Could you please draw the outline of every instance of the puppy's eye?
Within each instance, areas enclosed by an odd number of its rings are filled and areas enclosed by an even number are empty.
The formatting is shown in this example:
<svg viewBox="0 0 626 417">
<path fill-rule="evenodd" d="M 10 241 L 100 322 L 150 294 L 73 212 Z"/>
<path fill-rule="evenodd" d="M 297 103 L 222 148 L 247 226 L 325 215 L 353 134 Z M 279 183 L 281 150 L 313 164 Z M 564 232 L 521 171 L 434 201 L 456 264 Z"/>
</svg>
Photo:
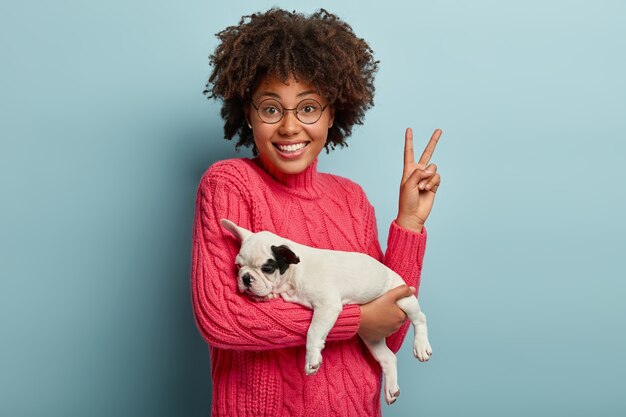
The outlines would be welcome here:
<svg viewBox="0 0 626 417">
<path fill-rule="evenodd" d="M 270 274 L 275 272 L 275 267 L 271 265 L 263 265 L 261 268 L 262 272 Z"/>
</svg>

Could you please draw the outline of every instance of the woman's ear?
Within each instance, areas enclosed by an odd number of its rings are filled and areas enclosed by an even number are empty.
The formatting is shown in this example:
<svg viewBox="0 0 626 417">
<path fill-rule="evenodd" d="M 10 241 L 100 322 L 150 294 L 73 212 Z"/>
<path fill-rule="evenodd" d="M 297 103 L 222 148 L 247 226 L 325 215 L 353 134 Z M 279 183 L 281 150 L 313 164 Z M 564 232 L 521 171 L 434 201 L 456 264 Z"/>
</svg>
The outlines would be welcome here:
<svg viewBox="0 0 626 417">
<path fill-rule="evenodd" d="M 335 114 L 334 107 L 330 106 L 328 108 L 329 112 L 329 116 L 328 127 L 329 129 L 333 126 Z"/>
<path fill-rule="evenodd" d="M 251 105 L 248 104 L 244 105 L 244 113 L 247 125 L 251 130 L 252 128 L 250 120 L 250 106 Z"/>
</svg>

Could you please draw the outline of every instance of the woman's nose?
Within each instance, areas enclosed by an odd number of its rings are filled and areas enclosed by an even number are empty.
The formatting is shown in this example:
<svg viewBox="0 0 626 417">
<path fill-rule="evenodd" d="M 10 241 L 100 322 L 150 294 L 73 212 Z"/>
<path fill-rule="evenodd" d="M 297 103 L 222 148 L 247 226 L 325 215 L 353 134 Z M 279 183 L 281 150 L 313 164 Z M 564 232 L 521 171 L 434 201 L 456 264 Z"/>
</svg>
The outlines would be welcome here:
<svg viewBox="0 0 626 417">
<path fill-rule="evenodd" d="M 280 133 L 284 135 L 292 135 L 297 133 L 300 131 L 301 125 L 300 121 L 297 119 L 296 115 L 295 110 L 285 110 L 283 117 L 280 122 Z"/>
</svg>

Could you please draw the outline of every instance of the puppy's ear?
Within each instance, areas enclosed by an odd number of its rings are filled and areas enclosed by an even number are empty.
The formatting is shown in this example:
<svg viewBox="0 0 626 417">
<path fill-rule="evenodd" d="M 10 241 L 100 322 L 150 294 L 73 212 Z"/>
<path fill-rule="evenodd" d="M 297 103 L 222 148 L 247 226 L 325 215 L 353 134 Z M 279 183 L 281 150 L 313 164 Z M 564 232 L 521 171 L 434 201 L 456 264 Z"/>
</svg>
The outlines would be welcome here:
<svg viewBox="0 0 626 417">
<path fill-rule="evenodd" d="M 253 234 L 253 233 L 246 229 L 238 226 L 230 220 L 225 219 L 221 219 L 220 221 L 223 227 L 233 234 L 233 236 L 242 241 Z"/>
<path fill-rule="evenodd" d="M 278 246 L 271 246 L 272 252 L 277 262 L 280 274 L 283 274 L 288 268 L 290 264 L 296 264 L 300 262 L 299 257 L 285 245 Z"/>
</svg>

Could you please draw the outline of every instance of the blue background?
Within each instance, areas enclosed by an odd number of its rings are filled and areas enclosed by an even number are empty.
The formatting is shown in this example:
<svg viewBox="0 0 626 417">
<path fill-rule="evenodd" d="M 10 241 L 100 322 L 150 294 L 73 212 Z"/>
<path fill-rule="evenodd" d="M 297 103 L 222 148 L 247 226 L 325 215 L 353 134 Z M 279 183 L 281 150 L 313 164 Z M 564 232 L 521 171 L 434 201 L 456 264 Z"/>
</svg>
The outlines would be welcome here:
<svg viewBox="0 0 626 417">
<path fill-rule="evenodd" d="M 385 246 L 388 224 L 396 215 L 404 129 L 412 125 L 420 148 L 438 126 L 444 133 L 434 158 L 443 179 L 428 226 L 429 240 L 419 299 L 429 319 L 434 358 L 425 365 L 412 359 L 408 342 L 399 354 L 401 398 L 393 407 L 382 406 L 385 416 L 625 416 L 626 287 L 624 269 L 626 194 L 623 160 L 626 155 L 626 4 L 622 1 L 390 1 L 380 2 L 240 1 L 32 1 L 9 0 L 0 4 L 0 350 L 0 416 L 204 416 L 210 408 L 209 354 L 192 318 L 189 283 L 191 232 L 196 187 L 203 171 L 215 161 L 238 155 L 222 135 L 218 104 L 201 95 L 209 72 L 207 57 L 216 45 L 214 34 L 246 14 L 276 5 L 308 12 L 323 6 L 338 14 L 372 45 L 380 62 L 375 106 L 350 140 L 350 147 L 321 157 L 319 169 L 350 177 L 364 187 L 377 211 L 381 241 Z"/>
</svg>

